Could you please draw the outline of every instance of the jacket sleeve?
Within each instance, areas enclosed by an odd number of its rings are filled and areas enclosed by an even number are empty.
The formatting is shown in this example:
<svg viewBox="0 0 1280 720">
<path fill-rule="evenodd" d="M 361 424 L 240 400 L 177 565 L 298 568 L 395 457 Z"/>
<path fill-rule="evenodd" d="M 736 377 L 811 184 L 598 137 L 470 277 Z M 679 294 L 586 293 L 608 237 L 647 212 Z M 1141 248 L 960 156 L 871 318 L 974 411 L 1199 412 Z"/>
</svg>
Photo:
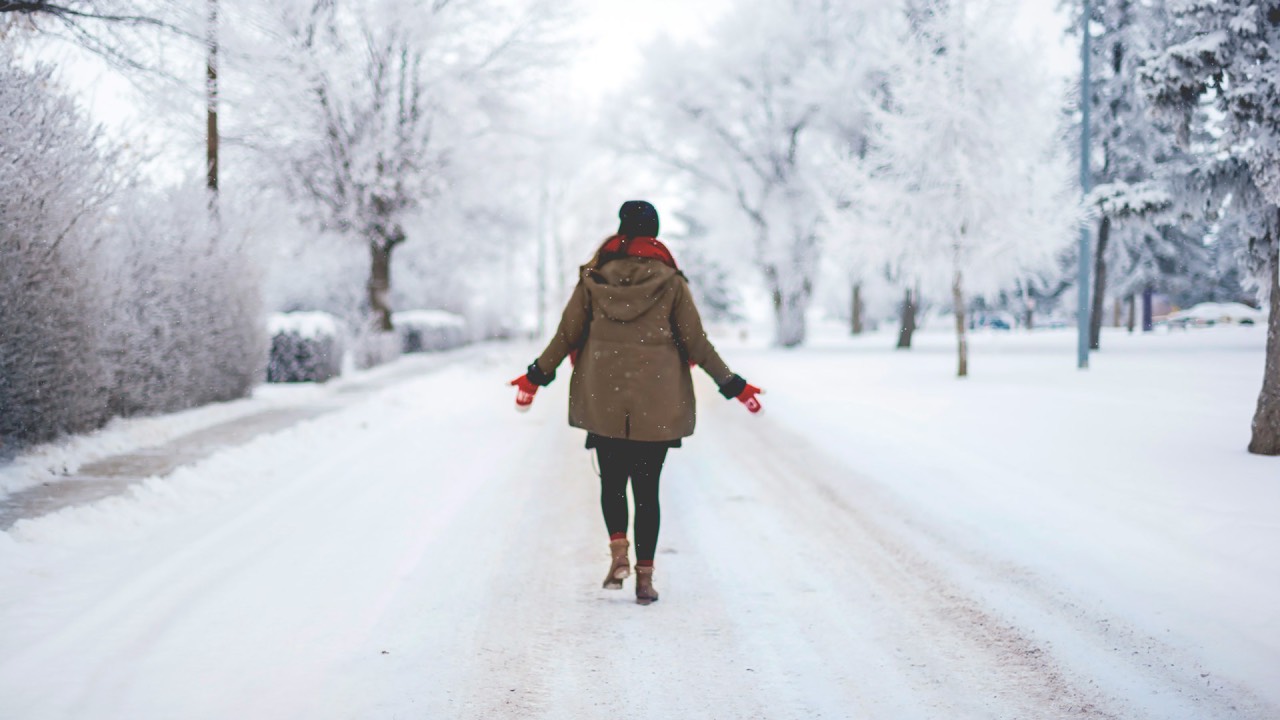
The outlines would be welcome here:
<svg viewBox="0 0 1280 720">
<path fill-rule="evenodd" d="M 682 278 L 676 278 L 676 295 L 673 306 L 672 317 L 673 328 L 677 341 L 690 360 L 700 366 L 714 380 L 724 393 L 726 385 L 734 384 L 737 377 L 728 367 L 706 336 L 699 314 L 686 281 Z"/>
<path fill-rule="evenodd" d="M 571 351 L 581 346 L 585 338 L 590 318 L 590 299 L 583 282 L 579 280 L 565 308 L 556 332 L 541 355 L 529 368 L 529 380 L 544 387 L 554 380 L 557 368 Z"/>
</svg>

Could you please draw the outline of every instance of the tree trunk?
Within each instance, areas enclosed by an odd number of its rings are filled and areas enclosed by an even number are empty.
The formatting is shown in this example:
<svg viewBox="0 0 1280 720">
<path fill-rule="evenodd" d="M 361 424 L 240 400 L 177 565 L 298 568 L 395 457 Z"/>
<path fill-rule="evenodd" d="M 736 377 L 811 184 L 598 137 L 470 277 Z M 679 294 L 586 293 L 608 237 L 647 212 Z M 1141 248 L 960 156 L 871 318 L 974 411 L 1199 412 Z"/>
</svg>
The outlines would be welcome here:
<svg viewBox="0 0 1280 720">
<path fill-rule="evenodd" d="M 1099 227 L 1094 260 L 1094 283 L 1090 324 L 1090 349 L 1095 350 L 1100 350 L 1100 337 L 1105 305 L 1106 292 L 1106 267 L 1105 254 L 1109 240 L 1110 222 L 1109 217 L 1103 217 Z"/>
<path fill-rule="evenodd" d="M 851 332 L 854 336 L 862 334 L 864 330 L 863 321 L 863 306 L 861 294 L 861 283 L 855 283 L 852 289 L 852 307 Z"/>
<path fill-rule="evenodd" d="M 371 273 L 367 288 L 368 292 L 368 300 L 373 318 L 374 327 L 383 332 L 390 332 L 394 330 L 391 317 L 391 309 L 389 299 L 390 285 L 390 266 L 393 243 L 378 240 L 370 243 L 371 255 Z"/>
<path fill-rule="evenodd" d="M 206 148 L 207 172 L 206 183 L 209 194 L 208 202 L 211 215 L 216 222 L 219 217 L 218 193 L 219 189 L 219 150 L 218 105 L 218 39 L 217 34 L 218 12 L 217 0 L 208 0 L 207 53 L 206 80 L 206 123 L 207 127 Z"/>
<path fill-rule="evenodd" d="M 1272 236 L 1272 246 L 1270 274 L 1270 313 L 1263 385 L 1259 397 L 1256 411 L 1252 424 L 1252 437 L 1248 448 L 1251 453 L 1274 456 L 1280 455 L 1280 233 Z"/>
<path fill-rule="evenodd" d="M 1136 321 L 1136 297 L 1131 293 L 1127 299 L 1127 329 L 1130 334 L 1134 333 Z"/>
<path fill-rule="evenodd" d="M 957 333 L 958 365 L 958 377 L 963 378 L 967 377 L 967 363 L 968 359 L 967 344 L 967 331 L 965 309 L 965 300 L 963 289 L 961 272 L 957 270 L 954 276 L 953 285 L 953 300 L 956 329 Z"/>
<path fill-rule="evenodd" d="M 911 288 L 907 288 L 905 292 L 904 301 L 902 305 L 900 333 L 897 344 L 898 349 L 910 349 L 914 332 L 916 328 L 916 299 Z"/>
<path fill-rule="evenodd" d="M 1123 298 L 1116 298 L 1113 302 L 1113 327 L 1118 328 L 1123 326 L 1122 314 L 1123 312 Z"/>
<path fill-rule="evenodd" d="M 1153 296 L 1154 290 L 1152 286 L 1148 285 L 1143 289 L 1142 298 L 1142 329 L 1144 333 L 1153 331 Z"/>
<path fill-rule="evenodd" d="M 774 295 L 774 303 L 776 326 L 775 340 L 779 346 L 788 348 L 798 346 L 804 342 L 806 334 L 805 314 L 808 303 L 807 291 L 787 293 L 775 290 Z"/>
</svg>

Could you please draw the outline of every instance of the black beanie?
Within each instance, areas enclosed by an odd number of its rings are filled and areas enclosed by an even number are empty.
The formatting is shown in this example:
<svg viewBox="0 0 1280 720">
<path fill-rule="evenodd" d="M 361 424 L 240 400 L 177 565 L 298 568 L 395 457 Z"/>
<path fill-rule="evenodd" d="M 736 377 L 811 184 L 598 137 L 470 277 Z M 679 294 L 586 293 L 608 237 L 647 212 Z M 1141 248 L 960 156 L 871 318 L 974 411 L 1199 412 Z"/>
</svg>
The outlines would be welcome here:
<svg viewBox="0 0 1280 720">
<path fill-rule="evenodd" d="M 619 213 L 620 223 L 618 234 L 633 237 L 657 237 L 659 230 L 659 220 L 657 212 L 653 205 L 645 201 L 627 201 L 621 207 Z"/>
</svg>

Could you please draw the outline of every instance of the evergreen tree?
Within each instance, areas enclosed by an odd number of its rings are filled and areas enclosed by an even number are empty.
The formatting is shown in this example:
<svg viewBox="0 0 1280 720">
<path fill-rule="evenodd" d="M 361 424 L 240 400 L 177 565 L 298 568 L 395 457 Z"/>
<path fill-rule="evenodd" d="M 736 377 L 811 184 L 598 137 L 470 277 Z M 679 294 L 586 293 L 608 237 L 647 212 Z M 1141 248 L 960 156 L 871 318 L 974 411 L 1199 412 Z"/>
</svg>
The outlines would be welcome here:
<svg viewBox="0 0 1280 720">
<path fill-rule="evenodd" d="M 1173 283 L 1203 256 L 1201 235 L 1176 228 L 1179 221 L 1190 219 L 1179 203 L 1184 196 L 1176 191 L 1174 178 L 1185 175 L 1189 162 L 1168 119 L 1152 114 L 1151 104 L 1137 81 L 1143 58 L 1159 48 L 1171 20 L 1165 4 L 1124 0 L 1096 0 L 1091 5 L 1090 30 L 1092 34 L 1091 80 L 1092 132 L 1100 162 L 1094 163 L 1090 204 L 1096 213 L 1091 330 L 1091 348 L 1100 349 L 1100 332 L 1109 291 L 1121 297 L 1150 288 L 1170 290 Z"/>
<path fill-rule="evenodd" d="M 1264 380 L 1252 426 L 1251 453 L 1280 455 L 1280 212 L 1280 2 L 1249 0 L 1185 0 L 1172 5 L 1172 22 L 1166 48 L 1152 56 L 1140 71 L 1150 100 L 1174 123 L 1185 148 L 1189 146 L 1195 123 L 1212 122 L 1214 142 L 1199 148 L 1189 179 L 1209 209 L 1222 211 L 1221 237 L 1239 248 L 1238 257 L 1260 297 L 1269 300 L 1270 316 Z M 1217 112 L 1209 119 L 1196 111 L 1206 102 Z"/>
</svg>

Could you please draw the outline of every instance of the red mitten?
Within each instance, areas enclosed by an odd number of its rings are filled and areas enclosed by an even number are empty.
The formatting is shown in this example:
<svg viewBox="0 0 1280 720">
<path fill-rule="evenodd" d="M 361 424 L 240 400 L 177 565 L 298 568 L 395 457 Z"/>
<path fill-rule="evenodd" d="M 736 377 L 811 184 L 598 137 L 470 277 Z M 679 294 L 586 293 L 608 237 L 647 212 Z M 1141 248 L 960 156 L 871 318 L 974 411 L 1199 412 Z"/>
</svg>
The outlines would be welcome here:
<svg viewBox="0 0 1280 720">
<path fill-rule="evenodd" d="M 735 397 L 746 406 L 747 410 L 753 413 L 758 413 L 762 410 L 762 406 L 757 396 L 764 393 L 763 390 L 748 383 L 741 393 Z"/>
<path fill-rule="evenodd" d="M 512 381 L 509 384 L 518 388 L 516 399 L 516 409 L 521 412 L 526 412 L 530 409 L 539 386 L 529 380 L 527 373 Z"/>
</svg>

